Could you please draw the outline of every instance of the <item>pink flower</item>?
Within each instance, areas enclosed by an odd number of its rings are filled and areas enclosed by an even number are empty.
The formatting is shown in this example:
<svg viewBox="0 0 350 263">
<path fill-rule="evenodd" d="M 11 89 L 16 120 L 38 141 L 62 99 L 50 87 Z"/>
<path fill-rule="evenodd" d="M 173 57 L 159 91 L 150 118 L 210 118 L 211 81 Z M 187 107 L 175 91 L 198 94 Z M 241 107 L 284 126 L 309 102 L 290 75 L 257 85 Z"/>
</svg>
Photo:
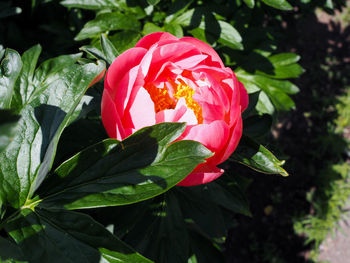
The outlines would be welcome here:
<svg viewBox="0 0 350 263">
<path fill-rule="evenodd" d="M 243 85 L 239 82 L 231 69 L 224 66 L 218 54 L 208 45 L 201 41 L 191 37 L 178 38 L 168 33 L 158 32 L 146 36 L 139 41 L 134 48 L 129 49 L 116 58 L 107 71 L 102 101 L 102 120 L 106 130 L 110 137 L 122 140 L 141 128 L 163 122 L 187 122 L 187 127 L 178 140 L 193 140 L 201 143 L 215 154 L 205 162 L 207 163 L 198 165 L 193 172 L 177 185 L 186 186 L 197 185 L 207 183 L 219 177 L 225 170 L 215 167 L 226 160 L 234 151 L 237 146 L 242 134 L 242 124 L 241 113 L 248 106 L 248 95 Z"/>
</svg>

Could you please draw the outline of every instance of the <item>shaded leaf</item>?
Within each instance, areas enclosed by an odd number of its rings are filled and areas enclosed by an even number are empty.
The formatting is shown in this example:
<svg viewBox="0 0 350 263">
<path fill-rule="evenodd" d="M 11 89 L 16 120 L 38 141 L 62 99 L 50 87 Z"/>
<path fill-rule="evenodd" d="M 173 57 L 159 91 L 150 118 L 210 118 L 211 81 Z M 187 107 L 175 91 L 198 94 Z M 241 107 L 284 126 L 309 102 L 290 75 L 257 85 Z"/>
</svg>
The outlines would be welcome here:
<svg viewBox="0 0 350 263">
<path fill-rule="evenodd" d="M 132 245 L 139 252 L 158 263 L 169 263 L 186 262 L 188 253 L 189 243 L 186 227 L 182 214 L 179 201 L 173 192 L 169 191 L 159 198 L 159 202 L 153 204 L 149 206 L 145 214 L 140 218 L 138 218 L 138 222 L 132 229 L 131 228 L 123 239 L 128 243 Z"/>
<path fill-rule="evenodd" d="M 264 115 L 257 115 L 251 116 L 245 119 L 243 125 L 244 129 L 243 133 L 248 136 L 251 137 L 255 138 L 264 135 L 270 131 L 272 123 L 272 118 L 271 116 L 267 114 L 262 114 Z"/>
<path fill-rule="evenodd" d="M 98 36 L 101 33 L 114 30 L 128 30 L 139 31 L 140 27 L 140 22 L 136 18 L 136 17 L 130 14 L 123 14 L 119 12 L 113 12 L 109 13 L 104 13 L 98 14 L 96 18 L 86 23 L 83 28 L 78 34 L 75 38 L 75 40 L 82 40 Z"/>
<path fill-rule="evenodd" d="M 12 220 L 5 225 L 5 229 L 20 247 L 24 255 L 31 262 L 55 263 L 56 262 L 89 262 L 93 263 L 100 262 L 108 262 L 113 263 L 118 262 L 133 263 L 151 262 L 134 251 L 107 230 L 101 225 L 85 214 L 62 210 L 47 210 L 36 207 L 34 211 L 27 209 L 23 209 L 18 217 Z"/>
<path fill-rule="evenodd" d="M 8 7 L 10 8 L 6 8 L 0 11 L 0 19 L 15 15 L 22 13 L 22 9 L 19 7 Z"/>
<path fill-rule="evenodd" d="M 22 251 L 18 245 L 0 236 L 0 262 L 3 263 L 22 263 L 29 262 L 24 259 L 24 257 Z"/>
<path fill-rule="evenodd" d="M 44 197 L 43 205 L 50 207 L 64 207 L 68 209 L 79 209 L 84 208 L 123 205 L 141 201 L 163 193 L 183 179 L 199 164 L 211 155 L 210 151 L 196 141 L 180 141 L 167 145 L 182 133 L 185 126 L 180 123 L 162 123 L 157 125 L 141 129 L 122 142 L 112 139 L 108 139 L 81 152 L 65 162 L 55 171 L 55 176 L 49 177 L 50 185 L 45 188 L 50 190 L 40 196 Z"/>
</svg>

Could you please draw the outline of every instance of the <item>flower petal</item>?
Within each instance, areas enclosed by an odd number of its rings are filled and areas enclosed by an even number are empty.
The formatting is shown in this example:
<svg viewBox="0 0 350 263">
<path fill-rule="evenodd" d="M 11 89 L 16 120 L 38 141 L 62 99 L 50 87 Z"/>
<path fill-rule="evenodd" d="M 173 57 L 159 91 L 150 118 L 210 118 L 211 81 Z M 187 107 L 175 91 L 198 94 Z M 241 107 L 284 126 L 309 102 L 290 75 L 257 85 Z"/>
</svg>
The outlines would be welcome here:
<svg viewBox="0 0 350 263">
<path fill-rule="evenodd" d="M 118 113 L 116 109 L 115 104 L 112 99 L 107 89 L 104 89 L 103 94 L 101 106 L 101 115 L 103 124 L 108 134 L 111 138 L 115 138 L 119 140 L 121 140 L 125 138 L 125 132 Z"/>
<path fill-rule="evenodd" d="M 147 35 L 141 39 L 136 43 L 135 47 L 141 47 L 147 49 L 148 49 L 154 44 L 160 41 L 167 40 L 178 40 L 178 38 L 174 36 L 169 33 L 165 32 L 157 32 L 155 33 L 154 33 Z"/>
<path fill-rule="evenodd" d="M 105 79 L 105 88 L 109 89 L 112 97 L 114 100 L 116 94 L 120 92 L 120 90 L 126 88 L 123 86 L 119 87 L 120 82 L 129 71 L 140 63 L 147 51 L 146 49 L 140 48 L 131 48 L 123 53 L 117 57 L 108 69 Z"/>
<path fill-rule="evenodd" d="M 200 51 L 211 56 L 212 61 L 218 62 L 221 67 L 224 67 L 224 65 L 221 59 L 215 50 L 210 46 L 202 41 L 192 37 L 184 37 L 180 39 L 180 41 L 184 41 L 192 44 L 197 47 Z"/>
<path fill-rule="evenodd" d="M 218 155 L 214 156 L 216 159 L 215 161 L 219 164 L 227 160 L 237 147 L 242 135 L 242 130 L 243 128 L 241 116 L 240 115 L 237 119 L 237 123 L 231 128 L 230 135 L 229 143 L 224 147 Z"/>
<path fill-rule="evenodd" d="M 241 82 L 237 82 L 239 83 L 240 97 L 241 109 L 241 113 L 242 112 L 246 109 L 249 103 L 249 97 L 247 93 L 247 91 L 244 86 Z"/>
<path fill-rule="evenodd" d="M 177 186 L 191 186 L 203 184 L 208 183 L 216 179 L 223 174 L 224 170 L 216 167 L 205 164 L 201 166 L 199 166 L 190 174 L 183 180 L 179 183 L 178 182 Z"/>
<path fill-rule="evenodd" d="M 201 143 L 211 151 L 213 152 L 217 152 L 224 147 L 228 140 L 230 131 L 228 125 L 222 120 L 217 120 L 209 124 L 202 124 L 196 125 L 185 130 L 185 132 L 180 136 L 181 140 L 192 140 L 197 141 Z M 214 155 L 210 159 L 216 156 Z"/>
<path fill-rule="evenodd" d="M 147 126 L 155 125 L 155 113 L 154 104 L 148 92 L 142 87 L 140 87 L 137 93 L 129 110 L 124 113 L 123 123 L 127 129 L 126 134 L 128 136 L 133 132 Z"/>
<path fill-rule="evenodd" d="M 156 114 L 156 123 L 165 122 L 186 122 L 188 126 L 189 125 L 194 125 L 198 124 L 197 118 L 196 117 L 192 109 L 187 108 L 186 103 L 184 98 L 180 98 L 177 104 L 175 109 L 170 109 L 161 111 Z"/>
</svg>

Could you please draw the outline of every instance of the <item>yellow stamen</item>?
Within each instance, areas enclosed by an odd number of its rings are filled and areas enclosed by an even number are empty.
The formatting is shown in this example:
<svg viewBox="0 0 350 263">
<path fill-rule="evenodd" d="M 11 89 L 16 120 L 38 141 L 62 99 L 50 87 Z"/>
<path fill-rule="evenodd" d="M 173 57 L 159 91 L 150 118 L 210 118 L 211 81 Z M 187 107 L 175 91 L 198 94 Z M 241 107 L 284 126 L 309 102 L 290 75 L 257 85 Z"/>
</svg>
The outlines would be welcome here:
<svg viewBox="0 0 350 263">
<path fill-rule="evenodd" d="M 164 88 L 157 88 L 152 84 L 146 85 L 146 89 L 149 93 L 151 98 L 155 105 L 155 111 L 158 112 L 167 109 L 174 109 L 178 101 L 182 96 L 185 100 L 186 104 L 188 108 L 192 109 L 197 119 L 198 123 L 203 123 L 202 110 L 201 106 L 193 99 L 193 95 L 196 94 L 194 90 L 186 84 L 182 82 L 177 85 L 173 82 L 170 82 L 174 88 L 173 98 L 171 98 L 168 91 L 166 87 Z"/>
</svg>

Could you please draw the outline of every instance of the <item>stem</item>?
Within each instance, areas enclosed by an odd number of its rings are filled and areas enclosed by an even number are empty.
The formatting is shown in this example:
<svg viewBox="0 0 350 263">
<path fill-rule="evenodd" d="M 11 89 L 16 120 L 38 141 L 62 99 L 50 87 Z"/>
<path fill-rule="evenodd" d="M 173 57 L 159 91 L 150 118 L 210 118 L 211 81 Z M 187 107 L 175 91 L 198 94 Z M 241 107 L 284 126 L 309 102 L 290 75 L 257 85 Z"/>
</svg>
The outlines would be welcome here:
<svg viewBox="0 0 350 263">
<path fill-rule="evenodd" d="M 43 199 L 39 199 L 33 202 L 32 201 L 34 200 L 27 200 L 25 204 L 19 209 L 17 210 L 8 217 L 2 222 L 0 222 L 0 231 L 6 224 L 7 223 L 14 218 L 24 209 L 29 209 L 33 211 L 37 204 L 41 202 L 42 200 Z"/>
<path fill-rule="evenodd" d="M 7 225 L 5 224 L 9 222 L 8 221 L 14 218 L 19 214 L 21 210 L 19 209 L 17 210 L 8 217 L 2 222 L 0 224 L 0 230 L 5 226 L 3 225 Z"/>
</svg>

